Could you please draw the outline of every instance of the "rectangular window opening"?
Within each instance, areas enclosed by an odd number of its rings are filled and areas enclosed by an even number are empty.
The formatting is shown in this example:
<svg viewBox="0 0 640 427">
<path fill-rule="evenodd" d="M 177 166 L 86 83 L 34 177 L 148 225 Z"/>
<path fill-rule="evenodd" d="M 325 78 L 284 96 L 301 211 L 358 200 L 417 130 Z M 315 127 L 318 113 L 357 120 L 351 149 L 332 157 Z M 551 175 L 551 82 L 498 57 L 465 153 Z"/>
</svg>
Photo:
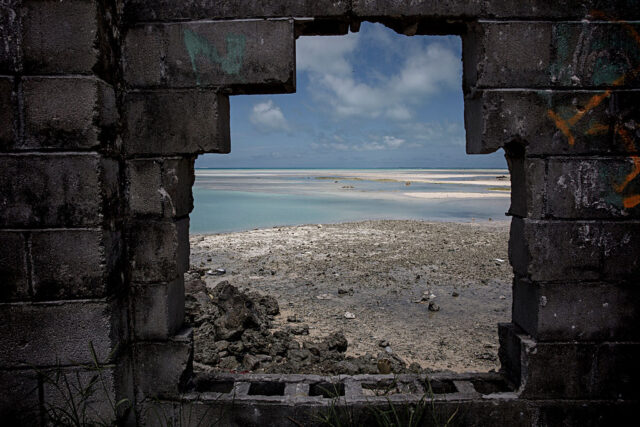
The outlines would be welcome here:
<svg viewBox="0 0 640 427">
<path fill-rule="evenodd" d="M 428 373 L 433 371 L 480 372 L 499 369 L 497 323 L 510 321 L 513 273 L 507 255 L 510 176 L 502 153 L 478 156 L 466 156 L 460 37 L 401 36 L 381 25 L 363 23 L 360 32 L 340 37 L 301 37 L 297 42 L 297 94 L 231 96 L 232 154 L 204 156 L 196 160 L 195 207 L 190 218 L 191 267 L 185 277 L 187 321 L 194 327 L 195 366 L 214 372 L 335 375 Z M 364 384 L 365 395 L 421 393 L 414 385 L 373 382 Z M 249 395 L 281 395 L 280 384 L 253 382 Z M 433 394 L 454 393 L 456 387 L 449 381 L 433 381 Z M 320 383 L 311 385 L 310 395 L 327 397 Z"/>
</svg>

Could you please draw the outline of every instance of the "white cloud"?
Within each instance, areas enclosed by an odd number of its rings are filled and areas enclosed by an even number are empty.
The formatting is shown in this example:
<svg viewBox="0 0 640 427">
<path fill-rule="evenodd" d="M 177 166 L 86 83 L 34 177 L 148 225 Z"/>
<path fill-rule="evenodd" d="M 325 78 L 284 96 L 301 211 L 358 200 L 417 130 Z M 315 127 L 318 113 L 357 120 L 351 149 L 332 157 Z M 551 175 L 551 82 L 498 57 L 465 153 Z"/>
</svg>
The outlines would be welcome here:
<svg viewBox="0 0 640 427">
<path fill-rule="evenodd" d="M 416 122 L 410 122 L 399 125 L 404 137 L 413 140 L 413 144 L 420 143 L 420 145 L 428 144 L 429 145 L 448 145 L 465 146 L 465 129 L 461 124 L 453 122 L 430 122 L 426 123 Z"/>
<path fill-rule="evenodd" d="M 249 118 L 250 122 L 260 131 L 265 132 L 269 132 L 288 131 L 290 128 L 280 108 L 274 104 L 272 100 L 266 100 L 268 101 L 258 103 L 254 105 Z"/>
<path fill-rule="evenodd" d="M 376 151 L 397 149 L 405 143 L 404 139 L 399 138 L 392 136 L 383 136 L 381 140 L 375 140 L 360 143 L 350 144 L 343 142 L 342 138 L 334 134 L 333 138 L 336 142 L 329 141 L 321 143 L 312 143 L 311 148 L 315 150 L 353 151 L 359 152 L 366 151 Z"/>
<path fill-rule="evenodd" d="M 383 139 L 384 143 L 390 148 L 399 148 L 400 146 L 404 144 L 405 140 L 392 136 L 384 136 Z"/>
<path fill-rule="evenodd" d="M 354 76 L 350 59 L 357 47 L 359 40 L 357 33 L 342 37 L 316 37 L 300 38 L 297 47 L 297 70 L 309 73 L 309 89 L 316 101 L 325 106 L 330 114 L 342 118 L 353 116 L 371 118 L 388 118 L 398 121 L 407 121 L 413 117 L 412 109 L 424 102 L 430 96 L 443 89 L 453 89 L 461 87 L 461 60 L 454 50 L 436 42 L 406 53 L 406 58 L 395 74 L 376 79 L 376 83 L 367 83 L 361 78 Z M 387 49 L 394 48 L 387 30 L 377 28 L 372 33 L 380 44 Z"/>
<path fill-rule="evenodd" d="M 359 33 L 351 33 L 345 36 L 324 36 L 302 37 L 298 39 L 296 46 L 296 67 L 298 71 L 306 71 L 318 73 L 326 73 L 334 75 L 345 75 L 352 72 L 352 66 L 345 56 L 353 53 L 357 45 L 359 37 Z"/>
</svg>

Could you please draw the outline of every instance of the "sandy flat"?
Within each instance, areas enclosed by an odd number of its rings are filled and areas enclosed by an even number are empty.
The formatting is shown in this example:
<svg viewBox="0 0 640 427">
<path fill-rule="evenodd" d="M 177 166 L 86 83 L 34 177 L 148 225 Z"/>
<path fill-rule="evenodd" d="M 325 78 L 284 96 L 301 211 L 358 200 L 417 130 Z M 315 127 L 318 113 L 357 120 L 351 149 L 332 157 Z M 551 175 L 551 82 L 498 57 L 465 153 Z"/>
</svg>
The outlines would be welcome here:
<svg viewBox="0 0 640 427">
<path fill-rule="evenodd" d="M 426 199 L 463 199 L 486 198 L 510 198 L 510 192 L 500 192 L 496 191 L 489 193 L 480 193 L 458 192 L 412 192 L 402 193 L 406 196 L 417 198 Z"/>
<path fill-rule="evenodd" d="M 507 221 L 476 223 L 432 223 L 420 221 L 384 221 L 280 227 L 235 233 L 191 236 L 191 268 L 202 271 L 213 268 L 226 268 L 225 276 L 206 276 L 208 286 L 224 279 L 242 289 L 256 291 L 276 297 L 281 308 L 281 315 L 276 318 L 276 326 L 287 327 L 287 317 L 296 314 L 310 327 L 310 339 L 342 330 L 349 341 L 349 355 L 378 354 L 380 340 L 388 341 L 393 352 L 409 363 L 415 362 L 428 369 L 460 371 L 486 371 L 499 368 L 497 323 L 510 321 L 512 270 L 508 262 L 507 247 L 509 225 Z M 440 311 L 428 311 L 428 304 L 416 303 L 426 293 L 434 295 Z M 353 313 L 356 318 L 346 319 L 345 312 Z"/>
<path fill-rule="evenodd" d="M 284 176 L 295 177 L 303 177 L 307 176 L 321 180 L 353 180 L 399 182 L 412 182 L 432 184 L 450 184 L 496 186 L 510 187 L 509 175 L 503 170 L 471 170 L 461 173 L 454 170 L 408 170 L 404 171 L 366 170 L 204 170 L 200 169 L 196 171 L 197 176 L 208 177 L 220 176 L 225 177 L 236 177 L 260 178 Z M 468 178 L 463 181 L 459 178 Z"/>
</svg>

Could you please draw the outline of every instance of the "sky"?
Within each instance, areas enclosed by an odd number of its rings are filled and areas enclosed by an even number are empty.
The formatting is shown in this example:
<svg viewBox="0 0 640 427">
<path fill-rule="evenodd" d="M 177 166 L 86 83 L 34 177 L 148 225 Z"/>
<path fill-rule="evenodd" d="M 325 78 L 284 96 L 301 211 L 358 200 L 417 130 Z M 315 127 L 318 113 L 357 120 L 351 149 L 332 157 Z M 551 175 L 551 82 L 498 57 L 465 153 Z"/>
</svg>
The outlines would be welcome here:
<svg viewBox="0 0 640 427">
<path fill-rule="evenodd" d="M 341 36 L 300 37 L 296 43 L 297 90 L 295 94 L 231 96 L 231 154 L 205 154 L 197 159 L 195 167 L 242 168 L 507 168 L 502 151 L 488 155 L 467 155 L 465 151 L 465 136 L 463 112 L 461 41 L 457 36 L 401 36 L 379 24 L 363 23 L 360 32 Z"/>
</svg>

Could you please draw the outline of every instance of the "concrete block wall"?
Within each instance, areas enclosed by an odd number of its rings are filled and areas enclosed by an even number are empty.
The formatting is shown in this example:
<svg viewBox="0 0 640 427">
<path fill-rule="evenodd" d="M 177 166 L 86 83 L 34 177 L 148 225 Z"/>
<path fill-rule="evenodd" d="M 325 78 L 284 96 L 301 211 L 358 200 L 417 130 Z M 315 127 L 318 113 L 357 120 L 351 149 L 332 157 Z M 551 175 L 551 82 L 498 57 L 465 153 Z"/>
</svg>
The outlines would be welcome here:
<svg viewBox="0 0 640 427">
<path fill-rule="evenodd" d="M 0 248 L 0 318 L 3 326 L 0 335 L 0 374 L 2 386 L 0 416 L 4 425 L 36 425 L 47 422 L 46 408 L 66 409 L 65 400 L 78 398 L 77 391 L 68 396 L 58 388 L 66 378 L 77 388 L 88 387 L 99 365 L 101 381 L 94 389 L 87 408 L 89 420 L 112 420 L 116 416 L 109 403 L 127 396 L 128 316 L 125 276 L 122 179 L 122 168 L 119 151 L 117 95 L 111 65 L 115 62 L 105 4 L 87 0 L 43 1 L 26 0 L 2 2 L 0 6 Z"/>
<path fill-rule="evenodd" d="M 348 0 L 218 1 L 112 0 L 8 0 L 0 5 L 0 294 L 0 318 L 6 327 L 0 331 L 0 374 L 3 400 L 0 416 L 25 423 L 45 422 L 42 409 L 61 400 L 50 393 L 44 374 L 59 364 L 70 373 L 93 361 L 89 341 L 110 379 L 105 389 L 111 398 L 126 398 L 139 409 L 157 398 L 178 400 L 191 373 L 192 333 L 183 327 L 184 296 L 182 275 L 188 267 L 188 229 L 195 156 L 206 152 L 229 153 L 229 95 L 295 92 L 295 39 L 300 35 L 344 34 L 364 21 L 380 22 L 403 34 L 457 34 L 462 35 L 467 152 L 474 154 L 505 150 L 512 178 L 510 259 L 515 273 L 512 323 L 500 326 L 502 370 L 518 387 L 518 397 L 544 403 L 554 398 L 566 403 L 567 420 L 586 402 L 610 400 L 611 405 L 637 400 L 639 339 L 636 330 L 640 297 L 636 284 L 640 266 L 640 134 L 637 101 L 640 67 L 640 5 L 634 0 L 568 0 L 559 2 L 495 0 L 452 1 Z M 129 412 L 123 422 L 141 422 L 143 414 Z"/>
</svg>

